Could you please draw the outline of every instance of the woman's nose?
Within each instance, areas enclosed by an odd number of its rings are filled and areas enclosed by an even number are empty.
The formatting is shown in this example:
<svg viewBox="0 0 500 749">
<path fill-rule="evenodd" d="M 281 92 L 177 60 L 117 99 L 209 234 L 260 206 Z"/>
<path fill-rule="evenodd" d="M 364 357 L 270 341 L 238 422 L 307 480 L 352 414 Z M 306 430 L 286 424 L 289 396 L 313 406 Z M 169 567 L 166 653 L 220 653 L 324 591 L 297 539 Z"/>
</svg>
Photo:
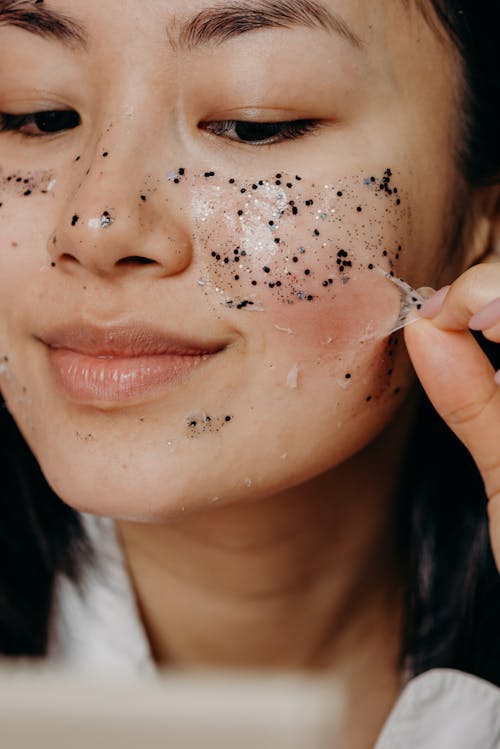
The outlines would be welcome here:
<svg viewBox="0 0 500 749">
<path fill-rule="evenodd" d="M 179 195 L 169 194 L 167 178 L 160 174 L 155 175 L 156 184 L 148 189 L 146 183 L 152 184 L 152 175 L 134 170 L 133 159 L 111 154 L 105 151 L 97 154 L 91 167 L 84 173 L 80 185 L 65 202 L 57 227 L 49 243 L 49 252 L 52 262 L 67 272 L 85 272 L 107 278 L 129 274 L 139 267 L 150 276 L 162 277 L 180 274 L 190 265 L 192 258 L 192 243 L 186 220 L 182 220 L 182 208 L 179 204 Z"/>
</svg>

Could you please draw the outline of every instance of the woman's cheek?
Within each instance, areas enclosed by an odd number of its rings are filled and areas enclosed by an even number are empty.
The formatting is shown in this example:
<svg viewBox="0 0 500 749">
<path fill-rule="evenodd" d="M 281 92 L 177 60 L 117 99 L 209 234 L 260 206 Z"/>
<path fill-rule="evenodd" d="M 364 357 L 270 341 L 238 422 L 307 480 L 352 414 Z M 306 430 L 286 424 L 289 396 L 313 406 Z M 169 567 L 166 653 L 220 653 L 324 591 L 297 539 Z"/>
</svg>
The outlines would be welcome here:
<svg viewBox="0 0 500 749">
<path fill-rule="evenodd" d="M 24 285 L 27 278 L 26 273 L 28 269 L 33 273 L 34 261 L 40 260 L 40 265 L 36 269 L 46 269 L 48 257 L 47 250 L 48 237 L 54 226 L 54 214 L 57 203 L 55 188 L 57 181 L 52 171 L 27 172 L 21 171 L 5 171 L 0 168 L 0 262 L 2 270 L 0 282 L 7 289 L 12 289 L 11 278 L 24 274 Z"/>
<path fill-rule="evenodd" d="M 47 244 L 49 235 L 54 223 L 55 192 L 56 180 L 51 171 L 28 172 L 24 171 L 8 171 L 0 169 L 0 390 L 11 405 L 25 406 L 29 399 L 29 394 L 24 381 L 25 370 L 20 364 L 22 357 L 19 347 L 26 334 L 26 311 L 31 308 L 31 315 L 39 295 L 41 273 L 49 273 L 52 269 L 48 261 Z"/>
</svg>

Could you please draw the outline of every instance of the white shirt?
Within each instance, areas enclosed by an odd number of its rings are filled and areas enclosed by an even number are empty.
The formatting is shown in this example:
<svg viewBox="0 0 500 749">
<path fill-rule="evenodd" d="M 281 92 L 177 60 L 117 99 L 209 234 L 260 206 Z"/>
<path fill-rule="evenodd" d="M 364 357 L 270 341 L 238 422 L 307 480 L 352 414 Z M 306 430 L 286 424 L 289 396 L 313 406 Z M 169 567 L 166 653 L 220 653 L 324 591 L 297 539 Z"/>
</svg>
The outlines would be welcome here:
<svg viewBox="0 0 500 749">
<path fill-rule="evenodd" d="M 82 514 L 83 522 L 98 555 L 98 562 L 83 578 L 81 591 L 63 576 L 57 581 L 51 624 L 49 662 L 77 674 L 155 677 L 156 669 L 142 623 L 113 520 Z M 436 668 L 409 682 L 396 704 L 374 749 L 500 749 L 500 690 L 487 682 L 459 671 Z"/>
</svg>

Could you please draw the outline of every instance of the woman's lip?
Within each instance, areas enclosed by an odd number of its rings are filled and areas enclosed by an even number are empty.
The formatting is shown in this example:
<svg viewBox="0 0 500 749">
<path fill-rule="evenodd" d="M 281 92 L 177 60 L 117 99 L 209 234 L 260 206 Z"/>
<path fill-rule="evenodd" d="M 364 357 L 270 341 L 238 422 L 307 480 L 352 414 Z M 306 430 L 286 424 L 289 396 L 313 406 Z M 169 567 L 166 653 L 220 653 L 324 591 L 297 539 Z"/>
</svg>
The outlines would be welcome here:
<svg viewBox="0 0 500 749">
<path fill-rule="evenodd" d="M 149 326 L 140 324 L 118 325 L 103 327 L 80 324 L 71 324 L 38 336 L 46 345 L 53 349 L 64 349 L 92 357 L 136 358 L 168 354 L 172 356 L 202 356 L 216 353 L 225 348 L 226 344 L 193 342 L 173 336 Z"/>
<path fill-rule="evenodd" d="M 187 380 L 192 373 L 214 355 L 224 350 L 229 343 L 200 342 L 174 335 L 146 323 L 132 321 L 103 325 L 95 325 L 76 320 L 51 329 L 37 337 L 47 346 L 50 369 L 57 385 L 73 400 L 92 405 L 132 402 L 140 402 L 156 395 L 164 389 Z"/>
<path fill-rule="evenodd" d="M 173 384 L 178 384 L 187 379 L 191 373 L 212 357 L 209 353 L 188 354 L 169 353 L 128 356 L 94 356 L 67 348 L 48 346 L 50 367 L 56 382 L 72 400 L 89 403 L 122 403 L 142 400 Z"/>
</svg>

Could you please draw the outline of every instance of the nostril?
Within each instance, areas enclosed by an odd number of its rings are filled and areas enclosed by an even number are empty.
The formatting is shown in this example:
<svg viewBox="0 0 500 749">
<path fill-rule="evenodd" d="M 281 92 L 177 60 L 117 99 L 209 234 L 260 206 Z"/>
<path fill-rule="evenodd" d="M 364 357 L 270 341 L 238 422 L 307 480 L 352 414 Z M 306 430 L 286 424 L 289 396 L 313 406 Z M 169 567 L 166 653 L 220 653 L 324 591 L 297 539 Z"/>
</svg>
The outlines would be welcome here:
<svg viewBox="0 0 500 749">
<path fill-rule="evenodd" d="M 157 262 L 152 259 L 140 256 L 130 256 L 125 258 L 120 259 L 117 263 L 117 265 L 133 265 L 131 264 L 144 265 L 154 264 Z"/>
<path fill-rule="evenodd" d="M 78 262 L 77 258 L 73 255 L 69 253 L 63 253 L 60 258 L 60 261 L 65 261 Z"/>
</svg>

